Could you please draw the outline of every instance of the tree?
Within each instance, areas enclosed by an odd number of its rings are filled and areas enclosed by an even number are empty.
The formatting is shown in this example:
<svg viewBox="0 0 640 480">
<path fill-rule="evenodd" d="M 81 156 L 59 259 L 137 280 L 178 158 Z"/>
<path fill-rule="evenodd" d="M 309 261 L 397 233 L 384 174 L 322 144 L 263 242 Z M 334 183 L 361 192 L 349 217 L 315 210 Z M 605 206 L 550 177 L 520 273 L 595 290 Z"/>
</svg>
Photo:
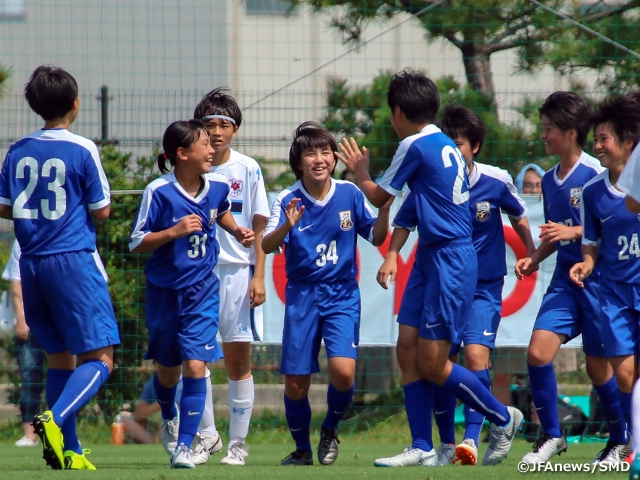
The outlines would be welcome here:
<svg viewBox="0 0 640 480">
<path fill-rule="evenodd" d="M 11 68 L 8 68 L 0 64 L 0 97 L 7 93 L 8 89 L 8 81 L 11 75 Z"/>
<path fill-rule="evenodd" d="M 359 43 L 369 22 L 389 19 L 401 13 L 419 15 L 417 19 L 425 30 L 427 42 L 444 38 L 461 52 L 467 81 L 471 88 L 484 94 L 495 104 L 495 90 L 491 65 L 491 54 L 516 48 L 519 56 L 514 69 L 521 71 L 532 71 L 543 65 L 549 64 L 563 73 L 586 67 L 599 68 L 606 65 L 597 61 L 598 54 L 587 59 L 583 42 L 575 39 L 594 38 L 566 20 L 528 0 L 422 0 L 291 0 L 293 5 L 306 3 L 318 11 L 329 9 L 330 25 L 341 33 L 344 43 Z M 633 35 L 640 4 L 640 0 L 609 2 L 600 0 L 589 6 L 584 6 L 582 1 L 562 0 L 545 0 L 544 4 L 584 24 L 613 33 L 614 25 L 625 25 L 627 37 Z M 615 48 L 602 42 L 595 42 L 589 52 L 593 55 L 599 46 L 605 51 Z M 606 59 L 622 60 L 618 54 Z M 430 5 L 435 7 L 426 12 L 421 12 Z"/>
</svg>

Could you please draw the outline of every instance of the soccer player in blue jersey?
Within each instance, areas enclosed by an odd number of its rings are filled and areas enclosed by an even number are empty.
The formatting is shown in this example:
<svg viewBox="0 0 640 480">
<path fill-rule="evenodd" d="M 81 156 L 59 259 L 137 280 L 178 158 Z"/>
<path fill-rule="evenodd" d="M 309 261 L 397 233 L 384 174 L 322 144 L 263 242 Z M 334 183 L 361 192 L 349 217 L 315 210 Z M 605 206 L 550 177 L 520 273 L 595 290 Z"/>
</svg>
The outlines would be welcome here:
<svg viewBox="0 0 640 480">
<path fill-rule="evenodd" d="M 132 252 L 154 252 L 145 265 L 146 287 L 146 323 L 149 336 L 147 358 L 156 360 L 158 368 L 153 381 L 163 418 L 163 444 L 168 451 L 172 450 L 170 461 L 171 468 L 195 468 L 190 449 L 204 410 L 206 394 L 206 363 L 222 358 L 222 352 L 216 340 L 219 303 L 218 291 L 219 281 L 213 270 L 218 257 L 219 245 L 216 239 L 216 222 L 235 237 L 238 242 L 247 247 L 252 244 L 254 233 L 249 229 L 238 227 L 233 218 L 228 200 L 229 187 L 225 177 L 210 173 L 213 151 L 207 128 L 198 120 L 173 122 L 166 130 L 163 139 L 164 153 L 158 156 L 158 166 L 164 175 L 150 183 L 145 189 L 132 231 L 130 246 Z M 164 440 L 172 437 L 164 431 L 175 429 L 177 410 L 174 402 L 176 386 L 182 372 L 183 388 L 180 403 L 181 416 L 175 445 Z M 175 169 L 171 173 L 166 166 L 167 159 Z"/>
<path fill-rule="evenodd" d="M 557 407 L 557 386 L 552 362 L 561 345 L 582 333 L 587 372 L 601 400 L 610 433 L 610 440 L 617 445 L 628 442 L 626 424 L 622 413 L 616 380 L 605 355 L 601 333 L 598 302 L 599 276 L 597 269 L 584 283 L 584 289 L 571 282 L 569 271 L 574 264 L 581 261 L 580 244 L 583 229 L 580 217 L 580 211 L 583 186 L 603 170 L 600 162 L 583 151 L 594 114 L 588 103 L 575 93 L 560 91 L 549 95 L 539 110 L 542 129 L 541 136 L 547 154 L 559 156 L 559 162 L 543 176 L 542 184 L 545 221 L 543 227 L 542 242 L 532 255 L 518 261 L 515 270 L 517 276 L 527 275 L 536 270 L 540 262 L 557 250 L 556 266 L 551 282 L 543 299 L 535 324 L 527 354 L 531 388 L 534 403 L 544 433 L 534 444 L 533 451 L 524 456 L 523 461 L 529 463 L 545 462 L 555 455 L 567 450 L 567 443 L 560 426 Z M 599 461 L 606 448 L 593 461 Z"/>
<path fill-rule="evenodd" d="M 46 400 L 51 409 L 35 416 L 33 425 L 42 442 L 44 460 L 54 469 L 96 469 L 86 458 L 78 441 L 76 430 L 76 413 L 92 398 L 107 379 L 113 366 L 113 346 L 121 342 L 106 282 L 100 272 L 92 254 L 96 249 L 94 220 L 105 221 L 110 214 L 110 191 L 95 143 L 68 131 L 78 114 L 79 102 L 77 83 L 72 75 L 62 69 L 50 66 L 41 66 L 35 70 L 25 88 L 25 96 L 31 108 L 45 120 L 44 128 L 21 139 L 10 147 L 0 172 L 0 217 L 13 219 L 16 237 L 22 249 L 20 264 L 26 322 L 46 353 L 48 366 L 46 389 Z"/>
<path fill-rule="evenodd" d="M 438 124 L 443 132 L 453 139 L 462 154 L 469 169 L 470 197 L 473 231 L 472 236 L 478 257 L 478 281 L 467 321 L 452 349 L 451 361 L 456 361 L 460 342 L 465 342 L 465 366 L 475 374 L 486 388 L 490 388 L 489 354 L 494 347 L 501 315 L 502 289 L 506 272 L 506 256 L 501 209 L 508 214 L 514 228 L 529 252 L 535 250 L 526 213 L 526 206 L 518 196 L 508 172 L 492 166 L 474 162 L 482 146 L 486 129 L 484 123 L 472 110 L 456 105 L 447 105 Z M 479 436 L 485 416 L 465 405 L 466 428 L 463 441 L 456 447 L 454 429 L 456 397 L 436 385 L 434 397 L 434 411 L 442 442 L 437 452 L 437 464 L 443 466 L 459 460 L 464 465 L 474 465 L 477 461 Z M 385 289 L 388 277 L 397 273 L 397 253 L 404 243 L 395 237 L 400 236 L 406 240 L 409 229 L 414 229 L 417 223 L 415 195 L 409 193 L 394 221 L 395 228 L 387 257 L 378 272 L 378 280 Z M 417 296 L 423 299 L 427 272 L 421 272 L 419 260 L 409 279 L 398 318 L 401 330 L 418 331 L 422 310 L 421 306 L 408 300 Z M 416 361 L 416 344 L 398 344 L 398 361 L 402 371 L 403 383 L 411 390 L 411 382 L 421 380 Z M 432 445 L 430 416 L 426 411 L 416 419 L 414 409 L 407 409 L 411 431 L 422 432 L 429 438 L 415 438 L 411 448 L 422 451 L 420 444 Z M 411 449 L 386 462 L 402 464 L 417 454 Z M 416 424 L 426 419 L 429 423 L 423 426 Z M 379 459 L 377 463 L 385 463 L 385 459 Z"/>
<path fill-rule="evenodd" d="M 640 103 L 629 94 L 607 99 L 597 110 L 594 123 L 594 151 L 605 170 L 584 185 L 582 194 L 581 215 L 583 228 L 582 243 L 583 260 L 571 267 L 570 278 L 582 288 L 598 264 L 601 280 L 599 290 L 600 321 L 605 354 L 612 366 L 617 380 L 622 413 L 628 425 L 632 426 L 631 409 L 631 397 L 636 376 L 640 312 L 640 217 L 625 208 L 625 192 L 617 186 L 618 180 L 634 149 L 640 141 Z M 632 450 L 627 437 L 623 442 L 611 437 L 600 459 L 600 463 L 621 464 Z"/>
<path fill-rule="evenodd" d="M 358 234 L 376 246 L 383 244 L 388 230 L 388 204 L 381 209 L 377 218 L 366 202 L 363 193 L 350 182 L 331 179 L 336 165 L 337 144 L 328 132 L 312 122 L 305 122 L 296 129 L 289 156 L 289 162 L 298 182 L 283 191 L 274 202 L 262 245 L 265 253 L 274 252 L 284 245 L 287 278 L 286 301 L 280 373 L 285 375 L 285 407 L 287 421 L 297 448 L 280 465 L 313 465 L 310 438 L 311 409 L 308 398 L 311 374 L 319 371 L 318 356 L 322 338 L 327 352 L 330 382 L 327 394 L 327 413 L 322 425 L 318 454 L 319 463 L 329 465 L 338 457 L 338 425 L 353 397 L 355 369 L 359 343 L 360 295 L 357 279 L 356 244 Z"/>
<path fill-rule="evenodd" d="M 498 464 L 508 453 L 523 416 L 519 410 L 501 404 L 471 371 L 448 360 L 451 347 L 463 330 L 475 291 L 478 267 L 468 203 L 470 194 L 465 162 L 454 142 L 440 131 L 433 123 L 440 104 L 439 94 L 433 81 L 419 73 L 406 70 L 392 76 L 387 95 L 392 125 L 402 140 L 389 168 L 377 186 L 368 173 L 369 156 L 366 148 L 362 154 L 354 139 L 342 141 L 340 158 L 355 175 L 358 183 L 373 205 L 381 205 L 400 192 L 406 183 L 415 197 L 419 236 L 418 255 L 420 271 L 427 272 L 424 298 L 404 297 L 402 303 L 414 301 L 422 311 L 419 328 L 400 329 L 398 345 L 417 345 L 416 363 L 420 377 L 405 386 L 405 402 L 407 410 L 414 411 L 417 418 L 432 410 L 435 384 L 439 386 L 491 420 L 490 444 L 483 461 L 485 465 Z M 394 456 L 376 464 L 380 466 L 437 465 L 437 456 L 432 444 L 425 440 L 417 454 L 395 463 Z M 412 432 L 413 438 L 424 438 L 428 433 L 417 434 Z M 431 420 L 423 418 L 419 425 L 427 425 Z"/>
</svg>

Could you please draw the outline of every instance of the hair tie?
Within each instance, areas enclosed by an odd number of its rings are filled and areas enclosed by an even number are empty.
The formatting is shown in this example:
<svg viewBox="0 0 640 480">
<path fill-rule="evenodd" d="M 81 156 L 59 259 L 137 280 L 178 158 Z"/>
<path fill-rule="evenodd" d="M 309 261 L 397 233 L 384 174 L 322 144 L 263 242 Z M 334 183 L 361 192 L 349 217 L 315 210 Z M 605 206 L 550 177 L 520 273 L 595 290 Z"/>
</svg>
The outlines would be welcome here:
<svg viewBox="0 0 640 480">
<path fill-rule="evenodd" d="M 236 124 L 236 120 L 231 117 L 224 115 L 207 115 L 201 119 L 202 122 L 206 122 L 208 120 L 214 119 L 218 119 L 230 122 L 231 123 L 235 126 Z"/>
<path fill-rule="evenodd" d="M 166 152 L 163 152 L 163 158 L 166 160 L 164 161 L 168 160 L 168 158 Z"/>
</svg>

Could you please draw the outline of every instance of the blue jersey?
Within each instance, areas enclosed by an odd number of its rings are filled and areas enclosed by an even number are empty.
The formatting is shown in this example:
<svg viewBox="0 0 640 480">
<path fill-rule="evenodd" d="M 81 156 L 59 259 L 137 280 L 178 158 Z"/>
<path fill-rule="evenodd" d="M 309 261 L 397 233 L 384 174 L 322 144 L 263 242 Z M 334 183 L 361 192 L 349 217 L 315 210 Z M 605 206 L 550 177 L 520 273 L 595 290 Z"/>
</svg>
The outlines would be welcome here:
<svg viewBox="0 0 640 480">
<path fill-rule="evenodd" d="M 574 227 L 581 225 L 580 210 L 583 186 L 594 177 L 603 171 L 599 161 L 583 151 L 578 161 L 562 180 L 558 179 L 557 171 L 560 164 L 556 165 L 545 174 L 542 180 L 543 204 L 545 220 Z M 557 264 L 567 268 L 582 260 L 580 242 L 574 240 L 556 242 L 557 256 Z"/>
<path fill-rule="evenodd" d="M 472 235 L 474 245 L 478 258 L 478 280 L 492 280 L 505 276 L 507 272 L 505 243 L 501 210 L 511 217 L 518 219 L 523 218 L 526 214 L 526 204 L 517 196 L 515 187 L 508 172 L 499 168 L 483 164 L 474 163 L 475 167 L 469 178 L 470 184 L 470 204 L 473 230 Z M 412 191 L 407 196 L 393 222 L 394 226 L 411 229 L 417 225 L 418 219 L 416 208 L 415 196 Z"/>
<path fill-rule="evenodd" d="M 315 283 L 325 283 L 354 280 L 357 274 L 356 253 L 357 234 L 371 242 L 373 238 L 373 226 L 377 217 L 366 202 L 363 194 L 353 183 L 331 179 L 331 187 L 325 198 L 321 201 L 314 199 L 305 189 L 301 181 L 283 191 L 274 202 L 265 235 L 273 231 L 286 221 L 286 207 L 293 198 L 301 198 L 298 208 L 304 205 L 305 210 L 300 221 L 290 230 L 285 239 L 286 274 L 289 281 Z"/>
<path fill-rule="evenodd" d="M 581 209 L 583 232 L 582 244 L 599 246 L 598 267 L 602 276 L 612 281 L 640 285 L 640 247 L 639 243 L 640 227 L 640 219 L 638 214 L 630 213 L 625 206 L 625 193 L 618 190 L 611 184 L 609 177 L 609 170 L 605 170 L 584 186 Z"/>
<path fill-rule="evenodd" d="M 42 129 L 21 139 L 10 147 L 0 172 L 0 204 L 12 206 L 16 237 L 21 247 L 23 255 L 49 255 L 67 252 L 96 250 L 94 225 L 89 211 L 104 208 L 110 204 L 109 185 L 101 165 L 97 148 L 93 142 L 64 129 Z"/>
<path fill-rule="evenodd" d="M 169 242 L 154 250 L 145 267 L 145 274 L 148 281 L 161 288 L 181 289 L 198 283 L 210 276 L 218 258 L 219 245 L 216 239 L 216 218 L 227 211 L 230 205 L 227 199 L 229 188 L 226 178 L 216 174 L 203 175 L 204 189 L 194 198 L 181 187 L 173 173 L 169 173 L 151 182 L 145 189 L 136 217 L 131 235 L 130 250 L 136 248 L 147 234 L 161 231 L 171 228 L 184 217 L 196 213 L 202 218 L 202 230 Z"/>
<path fill-rule="evenodd" d="M 467 168 L 461 153 L 451 139 L 445 135 L 435 125 L 427 125 L 420 133 L 407 137 L 400 143 L 389 168 L 383 176 L 379 185 L 392 195 L 399 195 L 406 183 L 415 196 L 418 223 L 419 243 L 426 245 L 434 244 L 444 241 L 471 236 L 472 227 L 468 209 L 469 191 Z"/>
</svg>

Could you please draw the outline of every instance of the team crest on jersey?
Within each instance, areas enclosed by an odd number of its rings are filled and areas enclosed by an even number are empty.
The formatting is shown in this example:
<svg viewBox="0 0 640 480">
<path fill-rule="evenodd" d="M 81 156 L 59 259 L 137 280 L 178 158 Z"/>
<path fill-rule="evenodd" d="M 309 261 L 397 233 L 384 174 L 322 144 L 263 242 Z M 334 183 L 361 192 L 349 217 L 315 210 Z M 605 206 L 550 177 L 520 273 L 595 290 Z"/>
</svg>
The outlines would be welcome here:
<svg viewBox="0 0 640 480">
<path fill-rule="evenodd" d="M 570 191 L 570 203 L 573 208 L 578 209 L 580 208 L 581 200 L 581 195 L 582 189 L 583 188 L 580 187 L 576 188 L 572 188 Z"/>
<path fill-rule="evenodd" d="M 235 197 L 239 196 L 242 192 L 243 184 L 243 180 L 241 179 L 228 179 L 229 187 L 230 187 L 230 191 L 229 195 L 233 197 Z"/>
<path fill-rule="evenodd" d="M 487 221 L 490 217 L 491 213 L 490 206 L 490 202 L 480 202 L 476 204 L 476 219 L 480 222 Z"/>
<path fill-rule="evenodd" d="M 210 209 L 210 213 L 209 226 L 213 226 L 218 214 L 218 210 L 217 208 L 215 209 Z"/>
<path fill-rule="evenodd" d="M 349 210 L 345 211 L 341 211 L 339 212 L 340 220 L 340 225 L 342 230 L 345 231 L 352 229 L 353 225 L 352 219 L 351 216 L 351 212 L 352 211 Z"/>
</svg>

